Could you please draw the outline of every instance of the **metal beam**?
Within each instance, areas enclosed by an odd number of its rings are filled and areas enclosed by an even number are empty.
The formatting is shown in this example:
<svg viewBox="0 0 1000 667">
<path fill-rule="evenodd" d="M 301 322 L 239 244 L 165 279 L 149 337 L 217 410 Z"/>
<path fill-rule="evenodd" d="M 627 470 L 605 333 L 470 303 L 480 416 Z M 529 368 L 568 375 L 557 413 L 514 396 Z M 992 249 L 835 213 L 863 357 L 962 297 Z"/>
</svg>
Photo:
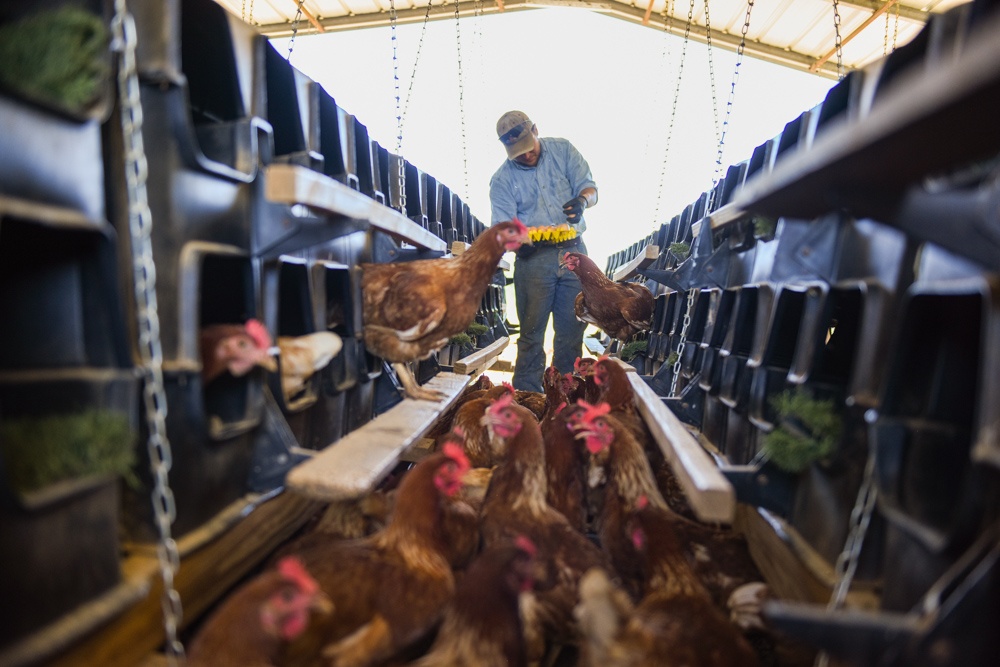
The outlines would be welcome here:
<svg viewBox="0 0 1000 667">
<path fill-rule="evenodd" d="M 675 18 L 665 21 L 663 15 L 652 15 L 646 20 L 645 9 L 609 0 L 505 0 L 502 9 L 496 5 L 466 0 L 459 3 L 458 12 L 460 18 L 536 9 L 547 7 L 565 7 L 585 9 L 639 25 L 667 32 L 675 36 L 684 36 L 686 20 Z M 754 58 L 807 72 L 817 62 L 814 56 L 759 42 L 747 41 L 744 53 Z M 391 25 L 388 12 L 338 17 L 328 17 L 317 20 L 327 32 L 353 30 Z M 455 5 L 432 5 L 428 14 L 427 6 L 398 10 L 396 19 L 397 25 L 423 22 L 426 16 L 430 20 L 455 20 Z M 736 52 L 741 36 L 712 30 L 712 45 Z M 289 23 L 259 25 L 260 33 L 272 38 L 289 37 L 293 34 L 293 26 Z M 690 39 L 707 44 L 707 31 L 703 25 L 692 25 L 689 34 Z M 837 79 L 836 66 L 826 63 L 813 73 L 824 78 Z M 297 34 L 315 34 L 316 30 L 312 25 L 299 23 Z M 874 3 L 876 10 L 881 3 Z"/>
</svg>

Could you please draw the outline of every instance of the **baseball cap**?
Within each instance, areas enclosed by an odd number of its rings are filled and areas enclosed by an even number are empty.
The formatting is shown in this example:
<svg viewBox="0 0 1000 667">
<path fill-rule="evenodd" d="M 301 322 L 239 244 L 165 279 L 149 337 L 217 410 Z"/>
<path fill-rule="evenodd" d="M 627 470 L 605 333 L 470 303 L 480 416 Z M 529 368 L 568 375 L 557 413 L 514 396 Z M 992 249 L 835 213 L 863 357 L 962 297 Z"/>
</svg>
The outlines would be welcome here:
<svg viewBox="0 0 1000 667">
<path fill-rule="evenodd" d="M 534 124 L 527 115 L 521 111 L 513 110 L 506 113 L 498 120 L 496 128 L 499 139 L 504 144 L 509 159 L 513 159 L 528 152 L 534 148 L 534 138 L 531 130 Z"/>
</svg>

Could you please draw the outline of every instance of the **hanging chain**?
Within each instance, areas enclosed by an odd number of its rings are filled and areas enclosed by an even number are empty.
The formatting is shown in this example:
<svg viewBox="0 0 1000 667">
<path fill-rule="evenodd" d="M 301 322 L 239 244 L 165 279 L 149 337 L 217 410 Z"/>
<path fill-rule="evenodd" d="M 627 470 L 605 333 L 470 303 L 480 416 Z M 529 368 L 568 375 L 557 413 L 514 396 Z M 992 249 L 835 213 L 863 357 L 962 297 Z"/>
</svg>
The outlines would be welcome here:
<svg viewBox="0 0 1000 667">
<path fill-rule="evenodd" d="M 869 453 L 855 504 L 850 515 L 849 532 L 843 550 L 838 556 L 835 566 L 837 580 L 827 607 L 827 611 L 833 611 L 843 606 L 855 575 L 863 545 L 871 520 L 877 497 L 877 489 L 874 482 L 874 472 L 875 458 L 873 454 Z M 819 652 L 814 663 L 816 667 L 824 667 L 828 665 L 829 657 L 826 652 Z"/>
<path fill-rule="evenodd" d="M 712 35 L 710 22 L 709 5 L 709 0 L 705 0 L 704 5 L 705 18 L 706 38 L 708 53 L 709 76 L 713 111 L 713 119 L 716 138 L 717 143 L 721 142 L 721 138 L 719 124 L 719 117 L 714 69 L 714 61 L 712 43 Z"/>
<path fill-rule="evenodd" d="M 686 308 L 683 316 L 681 332 L 677 350 L 677 357 L 673 365 L 669 397 L 677 397 L 677 387 L 681 369 L 681 364 L 686 343 L 687 334 L 691 319 L 693 304 L 696 291 L 694 288 L 689 288 L 687 295 Z"/>
<path fill-rule="evenodd" d="M 892 49 L 893 53 L 896 50 L 898 34 L 899 22 L 899 1 L 894 6 L 894 24 L 892 45 Z"/>
<path fill-rule="evenodd" d="M 683 71 L 693 18 L 695 0 L 690 0 L 690 3 L 680 59 L 678 67 L 678 71 L 666 141 L 666 146 L 659 179 L 654 217 L 654 225 L 659 218 L 659 208 L 663 185 L 665 178 L 672 135 L 677 113 L 680 89 L 683 77 Z"/>
<path fill-rule="evenodd" d="M 293 20 L 292 33 L 288 47 L 288 54 L 286 60 L 290 61 L 294 45 L 298 30 L 298 27 L 302 17 L 304 0 L 297 0 L 297 10 Z"/>
<path fill-rule="evenodd" d="M 247 0 L 243 0 L 242 5 L 241 14 L 241 18 L 246 22 L 252 25 L 253 21 L 253 16 L 254 0 L 250 0 L 249 9 L 249 15 L 247 12 Z"/>
<path fill-rule="evenodd" d="M 888 54 L 888 40 L 890 20 L 890 13 L 886 11 L 885 16 L 885 23 L 883 45 L 883 58 Z"/>
<path fill-rule="evenodd" d="M 835 31 L 835 45 L 837 61 L 838 80 L 843 79 L 844 75 L 844 70 L 842 44 L 841 31 L 840 33 L 841 23 L 841 17 L 839 11 L 839 0 L 833 0 L 834 23 Z"/>
<path fill-rule="evenodd" d="M 737 51 L 737 57 L 727 101 L 725 114 L 717 152 L 715 171 L 713 183 L 717 184 L 721 177 L 725 142 L 734 103 L 736 86 L 740 76 L 740 68 L 743 61 L 747 36 L 750 24 L 751 14 L 754 4 L 754 0 L 748 0 L 747 9 L 743 26 L 741 32 L 741 38 Z M 717 188 L 713 187 L 710 192 L 707 210 L 712 211 Z"/>
<path fill-rule="evenodd" d="M 463 78 L 461 38 L 460 19 L 460 0 L 455 0 L 456 39 L 457 45 L 457 62 L 458 96 L 460 120 L 462 153 L 464 176 L 464 195 L 468 198 L 469 190 L 468 155 L 464 101 L 464 83 Z"/>
<path fill-rule="evenodd" d="M 432 0 L 428 0 L 424 18 L 412 69 L 406 98 L 404 103 L 399 125 L 399 131 L 401 135 L 405 123 L 406 115 L 413 90 L 413 88 L 427 27 L 432 6 Z"/>
<path fill-rule="evenodd" d="M 405 162 L 402 156 L 402 143 L 403 139 L 400 88 L 397 47 L 397 12 L 395 7 L 394 0 L 390 0 L 390 12 L 392 55 L 395 106 L 397 127 L 397 133 L 395 149 L 397 164 L 397 172 L 399 195 L 399 209 L 401 214 L 406 216 L 406 183 Z"/>
<path fill-rule="evenodd" d="M 143 117 L 140 96 L 140 88 L 135 57 L 136 33 L 133 18 L 126 10 L 126 0 L 116 0 L 112 29 L 115 48 L 120 53 L 118 82 L 125 155 L 125 170 L 137 316 L 139 348 L 143 374 L 143 396 L 149 435 L 147 446 L 154 487 L 151 494 L 154 516 L 159 535 L 157 554 L 163 589 L 161 603 L 168 660 L 172 666 L 184 658 L 184 648 L 177 635 L 183 615 L 182 602 L 173 582 L 180 563 L 177 545 L 171 534 L 171 526 L 177 513 L 168 477 L 172 462 L 172 452 L 166 429 L 167 404 L 162 371 L 163 360 L 156 290 L 156 272 L 151 243 L 152 220 L 146 185 L 148 170 L 142 135 Z"/>
</svg>

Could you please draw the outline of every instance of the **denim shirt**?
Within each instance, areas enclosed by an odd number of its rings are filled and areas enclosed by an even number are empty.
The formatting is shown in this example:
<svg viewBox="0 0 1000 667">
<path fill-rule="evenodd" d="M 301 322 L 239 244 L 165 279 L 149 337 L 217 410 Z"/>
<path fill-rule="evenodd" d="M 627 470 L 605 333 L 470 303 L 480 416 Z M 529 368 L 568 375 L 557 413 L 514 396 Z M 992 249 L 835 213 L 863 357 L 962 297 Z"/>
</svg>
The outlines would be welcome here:
<svg viewBox="0 0 1000 667">
<path fill-rule="evenodd" d="M 541 146 L 540 157 L 535 167 L 527 167 L 509 159 L 495 172 L 490 182 L 491 224 L 518 218 L 527 226 L 559 225 L 566 222 L 562 205 L 588 187 L 596 188 L 589 165 L 578 150 L 565 138 L 539 138 Z M 579 235 L 586 231 L 586 222 L 583 216 L 576 226 Z"/>
</svg>

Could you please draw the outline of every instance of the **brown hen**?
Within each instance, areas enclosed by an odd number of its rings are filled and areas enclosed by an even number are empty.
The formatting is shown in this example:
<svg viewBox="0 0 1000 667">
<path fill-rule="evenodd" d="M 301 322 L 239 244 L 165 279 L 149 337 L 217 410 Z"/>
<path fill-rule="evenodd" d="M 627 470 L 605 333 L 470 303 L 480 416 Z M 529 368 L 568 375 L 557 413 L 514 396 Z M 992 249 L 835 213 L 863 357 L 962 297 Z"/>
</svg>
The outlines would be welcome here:
<svg viewBox="0 0 1000 667">
<path fill-rule="evenodd" d="M 527 228 L 517 219 L 489 227 L 476 238 L 467 251 L 455 257 L 419 260 L 397 263 L 362 263 L 362 311 L 365 343 L 369 351 L 391 363 L 408 397 L 436 401 L 441 399 L 440 393 L 419 387 L 406 363 L 428 358 L 454 335 L 464 332 L 477 313 L 485 293 L 504 253 L 517 250 L 523 243 L 530 243 Z"/>
<path fill-rule="evenodd" d="M 653 310 L 653 296 L 649 289 L 643 285 L 631 282 L 615 282 L 607 278 L 604 273 L 591 258 L 584 254 L 575 252 L 566 252 L 559 262 L 577 275 L 581 284 L 581 292 L 576 296 L 575 313 L 579 320 L 596 326 L 613 338 L 626 341 L 639 332 L 650 330 Z"/>
<path fill-rule="evenodd" d="M 538 423 L 529 410 L 515 403 L 511 397 L 503 397 L 492 404 L 488 411 L 495 433 L 508 440 L 506 457 L 494 472 L 481 511 L 481 529 L 484 547 L 508 543 L 520 535 L 528 537 L 538 548 L 539 559 L 547 565 L 550 574 L 545 583 L 526 606 L 525 626 L 530 661 L 540 659 L 548 646 L 577 641 L 578 635 L 572 614 L 577 598 L 577 585 L 580 578 L 591 567 L 610 567 L 609 561 L 597 546 L 569 524 L 566 518 L 550 506 L 546 500 L 547 486 L 543 443 Z"/>
<path fill-rule="evenodd" d="M 243 585 L 225 599 L 200 627 L 189 647 L 187 661 L 188 667 L 270 667 L 284 643 L 299 636 L 306 628 L 312 613 L 327 614 L 334 610 L 329 600 L 296 558 L 290 557 L 280 561 L 275 569 L 262 573 Z"/>
<path fill-rule="evenodd" d="M 414 667 L 524 667 L 528 665 L 519 602 L 520 594 L 533 589 L 537 570 L 536 558 L 537 550 L 530 540 L 523 537 L 508 545 L 498 545 L 486 550 L 477 557 L 457 586 L 455 598 L 448 608 L 441 628 L 429 653 L 414 663 Z"/>
<path fill-rule="evenodd" d="M 314 531 L 292 545 L 290 550 L 300 558 L 335 605 L 334 613 L 311 624 L 309 630 L 289 645 L 280 664 L 355 667 L 378 664 L 412 646 L 434 629 L 454 591 L 454 579 L 450 562 L 445 526 L 448 498 L 460 490 L 462 476 L 468 469 L 468 462 L 458 445 L 446 444 L 443 451 L 426 457 L 403 476 L 388 523 L 380 533 L 358 540 L 334 540 Z"/>
<path fill-rule="evenodd" d="M 670 520 L 654 508 L 646 507 L 635 511 L 632 535 L 643 554 L 646 584 L 641 602 L 633 608 L 607 579 L 606 573 L 599 570 L 589 571 L 581 584 L 582 600 L 575 613 L 588 635 L 585 666 L 617 667 L 753 667 L 758 664 L 757 655 L 739 630 L 715 604 L 689 565 L 682 549 L 681 541 Z"/>
</svg>

